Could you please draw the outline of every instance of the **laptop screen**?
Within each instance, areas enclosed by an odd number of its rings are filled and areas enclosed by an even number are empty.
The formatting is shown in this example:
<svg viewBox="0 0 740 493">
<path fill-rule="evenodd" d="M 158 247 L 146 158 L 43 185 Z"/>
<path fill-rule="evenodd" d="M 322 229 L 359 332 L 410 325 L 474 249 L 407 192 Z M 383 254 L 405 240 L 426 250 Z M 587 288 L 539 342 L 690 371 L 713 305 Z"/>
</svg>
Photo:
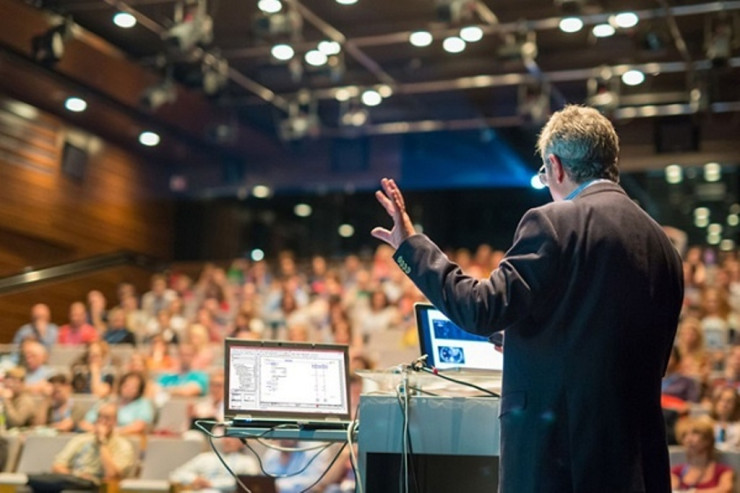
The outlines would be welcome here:
<svg viewBox="0 0 740 493">
<path fill-rule="evenodd" d="M 237 339 L 227 339 L 225 357 L 225 414 L 229 416 L 247 416 L 254 420 L 267 420 L 274 419 L 304 421 L 324 421 L 328 419 L 348 421 L 350 415 L 348 369 L 349 364 L 348 347 L 344 345 L 300 343 L 273 341 L 252 341 Z"/>
<path fill-rule="evenodd" d="M 427 365 L 442 369 L 452 369 L 503 370 L 503 354 L 495 349 L 494 345 L 485 337 L 479 336 L 466 332 L 456 325 L 440 311 L 430 304 L 415 304 L 417 326 L 422 354 L 427 354 Z"/>
</svg>

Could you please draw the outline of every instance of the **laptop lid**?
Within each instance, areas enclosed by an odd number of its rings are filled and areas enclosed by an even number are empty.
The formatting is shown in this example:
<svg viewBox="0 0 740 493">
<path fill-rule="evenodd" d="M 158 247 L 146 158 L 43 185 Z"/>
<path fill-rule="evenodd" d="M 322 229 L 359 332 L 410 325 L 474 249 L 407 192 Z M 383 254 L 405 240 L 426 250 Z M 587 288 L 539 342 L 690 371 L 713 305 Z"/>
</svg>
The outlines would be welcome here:
<svg viewBox="0 0 740 493">
<path fill-rule="evenodd" d="M 495 349 L 494 345 L 485 337 L 474 335 L 463 330 L 432 305 L 419 303 L 415 305 L 415 311 L 421 354 L 427 354 L 427 365 L 442 369 L 490 370 L 499 371 L 503 370 L 503 354 Z"/>
<path fill-rule="evenodd" d="M 225 344 L 225 415 L 242 422 L 317 424 L 350 421 L 349 382 L 349 358 L 347 345 L 301 343 L 277 341 L 256 341 L 227 338 Z"/>
</svg>

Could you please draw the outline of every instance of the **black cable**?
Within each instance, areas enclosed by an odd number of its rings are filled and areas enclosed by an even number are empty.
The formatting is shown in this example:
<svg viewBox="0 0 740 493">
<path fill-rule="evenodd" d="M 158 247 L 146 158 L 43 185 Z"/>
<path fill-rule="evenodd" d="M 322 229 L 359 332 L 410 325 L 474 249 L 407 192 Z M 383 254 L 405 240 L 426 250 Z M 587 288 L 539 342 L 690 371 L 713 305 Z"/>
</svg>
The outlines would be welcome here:
<svg viewBox="0 0 740 493">
<path fill-rule="evenodd" d="M 253 454 L 256 458 L 260 467 L 261 472 L 266 476 L 277 479 L 292 477 L 296 476 L 305 472 L 318 456 L 331 446 L 331 443 L 327 443 L 325 446 L 318 450 L 302 468 L 297 471 L 293 473 L 280 475 L 274 475 L 266 471 L 259 455 L 249 444 L 245 438 L 241 438 L 242 442 Z"/>
<path fill-rule="evenodd" d="M 331 462 L 329 464 L 324 471 L 315 482 L 311 484 L 299 493 L 304 493 L 308 492 L 312 488 L 321 481 L 321 480 L 328 472 L 334 464 L 343 451 L 347 445 L 346 440 L 342 445 L 342 446 L 335 455 Z M 324 451 L 322 450 L 320 453 Z"/>
<path fill-rule="evenodd" d="M 414 482 L 414 489 L 416 493 L 419 493 L 419 484 L 413 459 L 414 459 L 414 455 L 411 437 L 410 431 L 410 427 L 405 427 L 407 434 L 407 439 L 409 450 L 410 466 L 411 472 Z M 403 407 L 404 403 L 397 393 L 397 399 L 401 412 L 405 420 L 405 415 Z"/>
<path fill-rule="evenodd" d="M 433 369 L 425 366 L 421 366 L 418 371 L 420 371 L 434 375 L 442 379 L 461 385 L 470 387 L 482 392 L 488 396 L 500 398 L 500 394 L 497 393 L 484 388 L 477 385 L 450 377 L 441 373 L 435 368 Z"/>
</svg>

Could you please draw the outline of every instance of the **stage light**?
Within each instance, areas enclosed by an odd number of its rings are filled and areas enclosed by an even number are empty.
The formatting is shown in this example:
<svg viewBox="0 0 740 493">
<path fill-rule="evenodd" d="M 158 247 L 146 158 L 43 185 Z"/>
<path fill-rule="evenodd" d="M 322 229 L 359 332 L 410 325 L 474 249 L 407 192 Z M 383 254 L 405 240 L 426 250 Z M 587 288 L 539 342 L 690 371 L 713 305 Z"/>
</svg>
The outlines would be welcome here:
<svg viewBox="0 0 740 493">
<path fill-rule="evenodd" d="M 639 21 L 638 17 L 635 13 L 631 12 L 623 12 L 618 14 L 614 18 L 614 22 L 616 26 L 620 28 L 627 29 L 636 26 Z"/>
<path fill-rule="evenodd" d="M 594 26 L 592 30 L 593 35 L 598 38 L 602 38 L 609 37 L 615 34 L 616 31 L 614 27 L 609 24 L 599 24 Z"/>
<path fill-rule="evenodd" d="M 458 53 L 462 52 L 465 48 L 466 44 L 464 40 L 460 38 L 455 36 L 447 37 L 443 42 L 443 49 L 449 53 Z"/>
<path fill-rule="evenodd" d="M 367 121 L 369 116 L 367 111 L 363 108 L 352 108 L 347 110 L 341 115 L 340 120 L 340 124 L 347 127 L 360 127 L 364 125 Z"/>
<path fill-rule="evenodd" d="M 265 13 L 269 14 L 273 14 L 279 12 L 282 8 L 282 3 L 278 0 L 259 0 L 257 5 L 260 10 Z"/>
<path fill-rule="evenodd" d="M 341 5 L 352 5 L 356 4 L 358 0 L 336 0 L 336 4 L 337 3 Z"/>
<path fill-rule="evenodd" d="M 49 29 L 44 33 L 33 38 L 32 41 L 32 57 L 38 62 L 46 64 L 53 64 L 59 61 L 64 55 L 66 42 L 71 36 L 71 32 L 73 23 L 71 19 L 67 19 L 58 25 Z"/>
<path fill-rule="evenodd" d="M 137 24 L 136 18 L 132 14 L 125 12 L 117 12 L 113 17 L 113 21 L 115 25 L 121 28 L 125 29 L 129 29 L 133 27 Z"/>
<path fill-rule="evenodd" d="M 339 226 L 338 231 L 339 235 L 344 238 L 349 238 L 353 236 L 355 232 L 355 230 L 353 226 L 345 223 Z"/>
<path fill-rule="evenodd" d="M 677 164 L 672 164 L 665 167 L 665 175 L 667 183 L 672 184 L 677 184 L 683 182 L 683 170 L 681 166 Z"/>
<path fill-rule="evenodd" d="M 375 106 L 379 105 L 382 101 L 382 97 L 376 90 L 372 89 L 368 89 L 362 93 L 361 98 L 362 102 L 367 106 Z"/>
<path fill-rule="evenodd" d="M 721 180 L 722 171 L 721 167 L 718 163 L 714 162 L 710 162 L 705 164 L 703 168 L 704 174 L 704 179 L 708 182 L 715 182 Z"/>
<path fill-rule="evenodd" d="M 708 234 L 707 235 L 706 239 L 708 244 L 713 245 L 718 245 L 721 241 L 721 235 L 717 234 L 710 234 L 712 233 Z"/>
<path fill-rule="evenodd" d="M 409 37 L 409 41 L 413 46 L 420 47 L 424 47 L 428 46 L 432 43 L 433 39 L 432 34 L 427 31 L 417 31 L 412 33 Z"/>
<path fill-rule="evenodd" d="M 622 73 L 621 79 L 623 83 L 629 86 L 635 86 L 640 84 L 644 82 L 645 78 L 644 73 L 638 70 L 629 70 L 623 74 Z"/>
<path fill-rule="evenodd" d="M 252 194 L 254 197 L 263 199 L 269 197 L 271 193 L 271 189 L 268 186 L 264 185 L 255 185 L 252 190 Z"/>
<path fill-rule="evenodd" d="M 181 55 L 189 52 L 197 46 L 203 46 L 211 43 L 213 39 L 213 22 L 207 11 L 207 0 L 178 0 L 175 5 L 174 24 L 163 35 L 163 40 L 168 51 L 173 55 Z"/>
<path fill-rule="evenodd" d="M 393 90 L 390 85 L 385 84 L 381 84 L 376 87 L 376 89 L 382 98 L 385 99 L 391 97 L 393 94 Z"/>
<path fill-rule="evenodd" d="M 265 254 L 264 251 L 258 248 L 254 248 L 250 253 L 250 256 L 251 260 L 255 262 L 259 262 L 263 260 L 265 258 Z"/>
<path fill-rule="evenodd" d="M 547 187 L 540 181 L 538 174 L 534 174 L 530 180 L 530 183 L 531 187 L 537 190 L 541 190 Z"/>
<path fill-rule="evenodd" d="M 309 217 L 312 213 L 312 207 L 309 205 L 304 203 L 300 203 L 295 205 L 294 210 L 294 214 L 299 217 Z"/>
<path fill-rule="evenodd" d="M 723 251 L 734 251 L 735 247 L 735 241 L 731 239 L 723 239 L 720 243 L 720 249 Z"/>
<path fill-rule="evenodd" d="M 295 54 L 294 49 L 290 45 L 286 44 L 275 44 L 271 49 L 271 53 L 274 58 L 281 61 L 287 61 L 291 59 Z"/>
<path fill-rule="evenodd" d="M 727 217 L 727 222 L 728 226 L 735 227 L 739 225 L 740 223 L 740 216 L 737 214 L 729 214 Z"/>
<path fill-rule="evenodd" d="M 87 102 L 83 99 L 76 97 L 70 97 L 66 99 L 64 106 L 68 110 L 74 112 L 82 112 L 86 110 L 87 106 Z"/>
<path fill-rule="evenodd" d="M 171 79 L 166 79 L 161 83 L 146 89 L 140 98 L 140 104 L 149 111 L 155 111 L 162 106 L 166 104 L 170 104 L 176 101 L 177 97 L 177 90 L 174 83 Z"/>
<path fill-rule="evenodd" d="M 559 25 L 560 30 L 566 33 L 574 33 L 580 31 L 583 27 L 583 22 L 580 18 L 576 17 L 565 17 L 560 20 Z"/>
<path fill-rule="evenodd" d="M 339 88 L 335 90 L 334 96 L 336 100 L 341 102 L 349 100 L 352 96 L 352 91 L 348 88 Z"/>
<path fill-rule="evenodd" d="M 305 54 L 304 58 L 307 64 L 317 67 L 321 66 L 327 63 L 328 58 L 325 54 L 318 50 L 310 50 Z"/>
<path fill-rule="evenodd" d="M 476 26 L 465 26 L 460 31 L 460 38 L 467 42 L 473 43 L 481 40 L 483 36 L 483 31 L 480 27 Z"/>
<path fill-rule="evenodd" d="M 142 131 L 139 136 L 139 142 L 143 145 L 149 147 L 153 147 L 157 146 L 161 142 L 161 138 L 157 133 L 150 131 Z"/>
<path fill-rule="evenodd" d="M 325 40 L 318 43 L 318 50 L 324 54 L 328 56 L 335 55 L 341 52 L 341 46 L 339 42 Z"/>
<path fill-rule="evenodd" d="M 722 233 L 723 229 L 722 225 L 718 223 L 712 223 L 707 226 L 707 230 L 708 234 L 720 235 Z"/>
</svg>

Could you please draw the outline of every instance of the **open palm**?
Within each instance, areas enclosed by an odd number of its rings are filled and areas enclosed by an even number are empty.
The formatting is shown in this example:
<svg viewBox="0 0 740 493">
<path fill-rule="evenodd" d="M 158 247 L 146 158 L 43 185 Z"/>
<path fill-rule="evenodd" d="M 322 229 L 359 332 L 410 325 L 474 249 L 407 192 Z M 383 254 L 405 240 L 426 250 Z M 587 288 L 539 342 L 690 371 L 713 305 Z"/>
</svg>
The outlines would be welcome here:
<svg viewBox="0 0 740 493">
<path fill-rule="evenodd" d="M 393 226 L 391 230 L 380 227 L 373 228 L 371 235 L 387 243 L 395 249 L 407 238 L 416 233 L 409 216 L 406 211 L 403 197 L 401 191 L 393 179 L 383 178 L 381 181 L 382 190 L 376 191 L 376 198 L 393 220 Z"/>
</svg>

